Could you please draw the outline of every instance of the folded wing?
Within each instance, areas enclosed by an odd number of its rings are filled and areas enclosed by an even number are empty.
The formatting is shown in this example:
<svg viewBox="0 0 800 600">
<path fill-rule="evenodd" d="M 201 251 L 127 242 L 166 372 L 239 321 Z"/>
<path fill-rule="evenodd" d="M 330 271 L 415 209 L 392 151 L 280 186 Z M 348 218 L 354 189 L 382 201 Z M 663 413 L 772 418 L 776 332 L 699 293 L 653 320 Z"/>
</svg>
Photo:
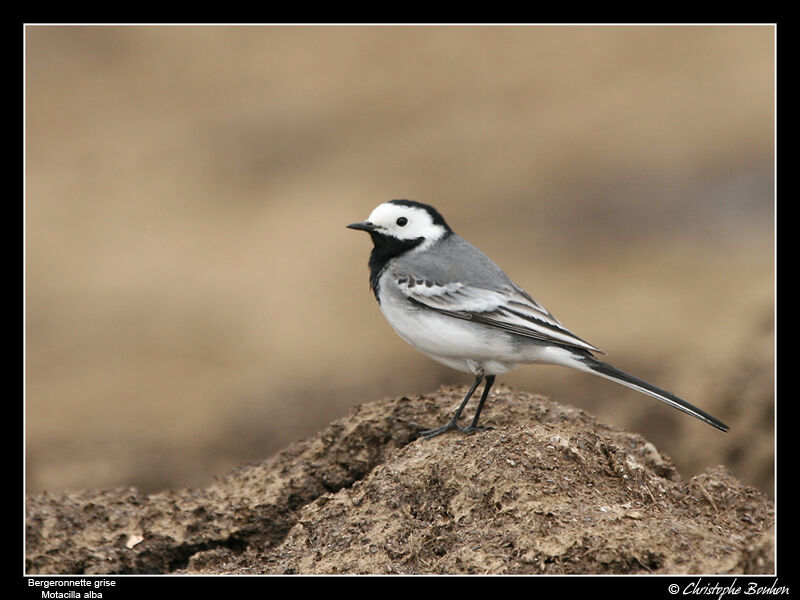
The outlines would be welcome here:
<svg viewBox="0 0 800 600">
<path fill-rule="evenodd" d="M 457 318 L 478 323 L 542 341 L 585 350 L 602 353 L 598 348 L 581 339 L 561 325 L 559 321 L 522 289 L 512 283 L 497 290 L 487 289 L 465 283 L 455 282 L 444 283 L 411 274 L 394 274 L 400 291 L 412 302 L 432 310 Z"/>
</svg>

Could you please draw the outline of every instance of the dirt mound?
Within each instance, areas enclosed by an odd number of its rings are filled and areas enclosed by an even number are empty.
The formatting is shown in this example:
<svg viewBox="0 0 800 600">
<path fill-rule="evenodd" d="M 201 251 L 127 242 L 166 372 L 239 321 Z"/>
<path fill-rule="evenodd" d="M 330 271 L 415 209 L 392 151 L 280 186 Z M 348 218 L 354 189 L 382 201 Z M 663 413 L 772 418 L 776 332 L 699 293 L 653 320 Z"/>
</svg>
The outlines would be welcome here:
<svg viewBox="0 0 800 600">
<path fill-rule="evenodd" d="M 187 489 L 146 495 L 134 488 L 42 494 L 27 499 L 27 574 L 172 573 L 256 574 L 369 573 L 383 574 L 524 573 L 774 573 L 774 508 L 761 492 L 741 484 L 720 466 L 683 482 L 670 459 L 639 435 L 603 426 L 587 414 L 541 397 L 500 386 L 485 412 L 485 423 L 496 429 L 471 435 L 447 434 L 430 440 L 418 439 L 418 430 L 442 423 L 464 395 L 464 388 L 444 388 L 433 394 L 364 404 L 311 439 L 295 443 L 274 457 L 241 467 L 206 489 Z"/>
</svg>

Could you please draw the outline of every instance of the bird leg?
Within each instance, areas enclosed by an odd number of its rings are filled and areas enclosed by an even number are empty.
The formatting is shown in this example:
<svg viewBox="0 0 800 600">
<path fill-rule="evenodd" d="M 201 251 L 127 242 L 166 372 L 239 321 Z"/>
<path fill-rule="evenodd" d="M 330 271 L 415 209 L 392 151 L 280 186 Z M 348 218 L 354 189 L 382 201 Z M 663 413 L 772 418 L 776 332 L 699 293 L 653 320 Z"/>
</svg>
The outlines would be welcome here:
<svg viewBox="0 0 800 600">
<path fill-rule="evenodd" d="M 470 431 L 475 431 L 493 429 L 490 427 L 477 427 L 477 425 L 481 411 L 488 396 L 489 392 L 495 381 L 495 375 L 486 376 L 486 381 L 484 389 L 477 408 L 472 422 L 468 429 Z"/>
<path fill-rule="evenodd" d="M 484 375 L 476 375 L 475 380 L 466 395 L 464 399 L 448 423 L 436 429 L 423 431 L 419 434 L 427 439 L 434 437 L 451 430 L 457 430 L 463 433 L 468 433 L 490 429 L 489 427 L 477 427 L 478 418 L 491 387 L 494 382 L 495 376 L 491 375 L 486 377 L 486 383 L 476 413 L 470 426 L 466 427 L 459 427 L 457 422 L 466 405 L 483 379 Z"/>
</svg>

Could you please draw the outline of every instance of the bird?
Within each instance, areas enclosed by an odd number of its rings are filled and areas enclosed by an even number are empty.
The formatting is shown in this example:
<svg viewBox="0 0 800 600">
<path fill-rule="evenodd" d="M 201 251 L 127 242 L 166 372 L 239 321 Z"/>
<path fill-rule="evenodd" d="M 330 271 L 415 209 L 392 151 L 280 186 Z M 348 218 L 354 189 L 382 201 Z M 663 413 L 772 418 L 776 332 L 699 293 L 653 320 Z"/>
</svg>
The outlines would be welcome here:
<svg viewBox="0 0 800 600">
<path fill-rule="evenodd" d="M 368 263 L 370 288 L 384 316 L 397 334 L 414 348 L 440 364 L 474 376 L 473 382 L 460 405 L 448 422 L 437 428 L 420 431 L 422 437 L 431 438 L 454 430 L 468 434 L 492 428 L 479 426 L 479 417 L 497 376 L 508 372 L 522 364 L 548 364 L 564 366 L 605 378 L 655 398 L 723 432 L 730 428 L 722 421 L 675 395 L 596 358 L 603 351 L 569 331 L 549 311 L 518 285 L 486 254 L 454 232 L 437 209 L 430 205 L 407 199 L 395 199 L 377 205 L 366 220 L 346 225 L 349 229 L 368 232 L 373 244 Z M 470 425 L 461 427 L 458 422 L 468 402 L 484 379 L 484 387 Z"/>
</svg>

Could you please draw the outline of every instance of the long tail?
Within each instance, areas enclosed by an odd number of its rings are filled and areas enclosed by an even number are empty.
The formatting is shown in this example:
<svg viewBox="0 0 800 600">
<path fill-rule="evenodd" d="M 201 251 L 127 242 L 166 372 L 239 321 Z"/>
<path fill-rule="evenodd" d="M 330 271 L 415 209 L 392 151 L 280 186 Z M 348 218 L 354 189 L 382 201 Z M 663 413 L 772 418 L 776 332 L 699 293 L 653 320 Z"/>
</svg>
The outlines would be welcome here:
<svg viewBox="0 0 800 600">
<path fill-rule="evenodd" d="M 599 361 L 589 355 L 585 356 L 575 357 L 581 365 L 581 369 L 619 383 L 655 398 L 708 424 L 723 432 L 727 432 L 730 428 L 718 419 L 678 397 L 643 380 L 622 371 L 606 363 Z"/>
</svg>

